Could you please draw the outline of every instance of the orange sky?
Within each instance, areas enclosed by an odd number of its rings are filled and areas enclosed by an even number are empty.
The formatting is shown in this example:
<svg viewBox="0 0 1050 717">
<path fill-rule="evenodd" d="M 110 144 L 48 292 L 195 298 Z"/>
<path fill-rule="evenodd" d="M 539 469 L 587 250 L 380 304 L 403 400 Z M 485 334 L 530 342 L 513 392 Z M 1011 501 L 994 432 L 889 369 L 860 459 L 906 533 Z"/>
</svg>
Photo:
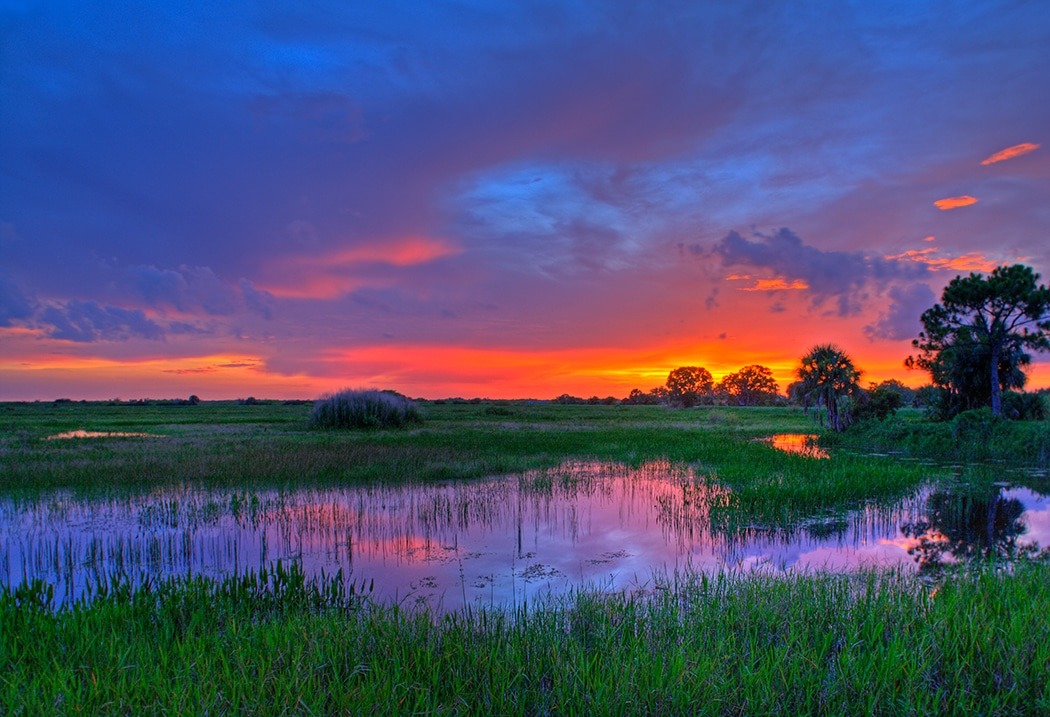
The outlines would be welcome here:
<svg viewBox="0 0 1050 717">
<path fill-rule="evenodd" d="M 603 347 L 539 351 L 416 344 L 391 344 L 324 350 L 301 374 L 287 374 L 268 369 L 265 353 L 192 355 L 176 358 L 158 356 L 124 360 L 32 353 L 0 359 L 0 370 L 6 401 L 67 397 L 90 400 L 185 397 L 194 393 L 204 400 L 253 396 L 260 398 L 311 398 L 346 387 L 394 388 L 413 397 L 551 398 L 561 394 L 623 398 L 634 388 L 646 390 L 663 385 L 669 372 L 680 365 L 696 365 L 708 368 L 716 379 L 755 362 L 771 368 L 783 391 L 793 379 L 799 358 L 811 345 L 826 340 L 820 327 L 785 321 L 782 334 L 775 335 L 776 327 L 756 316 L 754 332 L 714 336 L 659 345 Z M 902 367 L 909 348 L 906 342 L 891 345 L 858 341 L 840 344 L 864 372 L 863 383 L 894 378 L 914 387 L 928 382 L 926 374 Z M 1050 363 L 1036 363 L 1030 373 L 1029 388 L 1050 387 Z M 40 338 L 23 336 L 16 343 L 27 349 L 40 349 Z M 10 343 L 12 335 L 0 333 L 0 338 Z"/>
</svg>

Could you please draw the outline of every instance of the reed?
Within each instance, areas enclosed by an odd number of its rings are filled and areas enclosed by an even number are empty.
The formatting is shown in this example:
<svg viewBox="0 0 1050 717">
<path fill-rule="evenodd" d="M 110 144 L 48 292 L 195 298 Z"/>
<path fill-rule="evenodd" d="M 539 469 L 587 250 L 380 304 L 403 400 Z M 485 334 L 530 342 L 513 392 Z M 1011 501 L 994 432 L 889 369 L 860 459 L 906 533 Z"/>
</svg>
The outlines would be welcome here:
<svg viewBox="0 0 1050 717">
<path fill-rule="evenodd" d="M 366 592 L 346 590 L 336 578 L 309 581 L 294 567 L 218 581 L 199 578 L 170 580 L 135 589 L 119 582 L 97 588 L 95 597 L 53 611 L 43 585 L 0 591 L 0 703 L 8 714 L 244 713 L 501 714 L 1045 714 L 1050 707 L 1050 565 L 1023 562 L 1011 573 L 990 569 L 954 574 L 936 588 L 895 572 L 872 572 L 851 576 L 822 574 L 777 578 L 759 575 L 671 575 L 648 594 L 580 594 L 510 613 L 482 610 L 444 616 L 370 603 Z"/>
<path fill-rule="evenodd" d="M 815 507 L 838 507 L 860 499 L 890 499 L 931 476 L 931 469 L 884 459 L 842 455 L 826 461 L 784 454 L 755 439 L 779 431 L 796 431 L 809 425 L 801 411 L 787 408 L 710 408 L 679 411 L 650 406 L 569 406 L 523 403 L 500 406 L 513 415 L 491 415 L 482 404 L 428 404 L 426 425 L 405 431 L 311 431 L 303 428 L 309 407 L 276 405 L 232 406 L 205 404 L 177 407 L 21 405 L 11 409 L 24 429 L 21 437 L 0 438 L 0 491 L 27 496 L 47 495 L 57 489 L 109 493 L 149 490 L 160 485 L 195 483 L 241 490 L 253 487 L 299 487 L 330 484 L 387 482 L 411 483 L 484 477 L 557 467 L 567 460 L 597 460 L 636 466 L 659 459 L 684 464 L 711 480 L 733 488 L 730 510 L 750 511 L 750 519 L 765 522 L 788 520 Z M 159 434 L 160 438 L 114 438 L 47 441 L 52 432 L 75 429 L 108 430 L 118 425 L 123 429 Z M 195 417 L 196 423 L 164 422 L 168 414 Z M 260 417 L 256 424 L 247 419 L 253 410 Z"/>
</svg>

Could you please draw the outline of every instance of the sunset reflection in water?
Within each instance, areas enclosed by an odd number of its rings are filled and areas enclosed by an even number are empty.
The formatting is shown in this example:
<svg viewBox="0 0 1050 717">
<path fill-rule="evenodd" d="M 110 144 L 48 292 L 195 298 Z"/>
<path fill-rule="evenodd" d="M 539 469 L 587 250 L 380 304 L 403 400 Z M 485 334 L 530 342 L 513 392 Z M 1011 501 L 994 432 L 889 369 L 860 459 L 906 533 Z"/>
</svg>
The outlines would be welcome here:
<svg viewBox="0 0 1050 717">
<path fill-rule="evenodd" d="M 804 434 L 784 433 L 774 435 L 762 440 L 768 443 L 774 448 L 781 451 L 818 459 L 826 459 L 830 457 L 827 451 L 817 446 L 817 436 L 813 434 Z"/>
<path fill-rule="evenodd" d="M 36 577 L 55 585 L 56 601 L 73 599 L 98 582 L 118 575 L 138 580 L 195 574 L 217 577 L 254 571 L 279 561 L 298 563 L 309 576 L 342 574 L 346 582 L 371 585 L 373 599 L 405 605 L 423 604 L 441 612 L 468 606 L 521 606 L 581 588 L 646 593 L 677 572 L 843 570 L 887 566 L 915 570 L 981 555 L 1013 556 L 1050 545 L 1050 498 L 1023 488 L 999 488 L 994 494 L 960 497 L 926 487 L 892 505 L 869 505 L 831 517 L 815 517 L 791 526 L 750 525 L 734 520 L 731 490 L 688 466 L 661 461 L 635 467 L 597 462 L 568 462 L 556 468 L 484 480 L 417 485 L 379 485 L 252 491 L 167 486 L 141 495 L 86 497 L 66 491 L 39 501 L 0 498 L 0 580 L 9 586 Z"/>
</svg>

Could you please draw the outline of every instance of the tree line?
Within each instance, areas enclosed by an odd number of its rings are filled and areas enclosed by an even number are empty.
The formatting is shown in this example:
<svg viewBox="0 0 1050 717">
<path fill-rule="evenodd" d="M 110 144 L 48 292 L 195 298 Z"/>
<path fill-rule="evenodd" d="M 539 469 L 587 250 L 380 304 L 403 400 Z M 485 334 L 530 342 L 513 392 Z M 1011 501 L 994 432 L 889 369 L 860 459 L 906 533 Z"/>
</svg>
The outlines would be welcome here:
<svg viewBox="0 0 1050 717">
<path fill-rule="evenodd" d="M 871 384 L 864 390 L 860 384 L 862 374 L 845 351 L 832 344 L 817 345 L 801 358 L 795 380 L 782 395 L 769 367 L 750 364 L 716 382 L 706 367 L 684 366 L 671 370 L 665 385 L 645 391 L 634 388 L 626 399 L 579 399 L 564 394 L 554 401 L 565 403 L 663 404 L 686 408 L 701 405 L 765 406 L 792 403 L 815 411 L 821 423 L 838 432 L 862 419 L 883 419 L 905 405 L 922 405 L 933 419 L 947 420 L 962 412 L 987 407 L 993 415 L 1015 418 L 1045 419 L 1048 411 L 1041 395 L 1021 393 L 1027 381 L 1025 370 L 1031 363 L 1031 351 L 1050 351 L 1050 288 L 1038 283 L 1040 276 L 1027 265 L 1000 266 L 986 276 L 978 273 L 956 277 L 945 287 L 940 301 L 920 316 L 923 329 L 912 345 L 918 352 L 905 360 L 906 367 L 928 371 L 932 383 L 914 391 L 895 379 Z"/>
</svg>

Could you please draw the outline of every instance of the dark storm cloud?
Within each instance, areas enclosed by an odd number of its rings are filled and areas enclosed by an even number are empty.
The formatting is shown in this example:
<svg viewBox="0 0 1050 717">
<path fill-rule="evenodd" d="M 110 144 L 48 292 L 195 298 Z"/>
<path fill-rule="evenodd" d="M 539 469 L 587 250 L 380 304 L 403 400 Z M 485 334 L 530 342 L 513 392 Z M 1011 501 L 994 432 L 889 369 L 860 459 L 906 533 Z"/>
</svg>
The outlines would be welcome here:
<svg viewBox="0 0 1050 717">
<path fill-rule="evenodd" d="M 782 228 L 772 234 L 755 233 L 754 241 L 745 238 L 735 231 L 730 232 L 713 246 L 712 252 L 725 267 L 744 267 L 767 272 L 787 281 L 802 281 L 806 284 L 815 304 L 819 305 L 828 300 L 835 300 L 839 316 L 852 315 L 860 310 L 863 290 L 873 282 L 886 282 L 896 280 L 913 280 L 927 276 L 929 271 L 925 265 L 914 262 L 874 257 L 861 252 L 826 251 L 805 243 L 788 228 Z"/>
<path fill-rule="evenodd" d="M 865 333 L 870 340 L 886 339 L 891 340 L 900 340 L 916 338 L 921 328 L 920 318 L 923 312 L 936 304 L 936 297 L 932 289 L 925 283 L 917 283 L 912 285 L 891 287 L 888 292 L 891 302 L 888 311 L 880 316 L 878 321 L 865 327 Z"/>
<path fill-rule="evenodd" d="M 53 338 L 77 342 L 122 341 L 137 338 L 160 340 L 164 338 L 164 329 L 145 315 L 141 310 L 130 310 L 117 307 L 103 306 L 93 301 L 79 301 L 75 300 L 45 307 L 37 319 L 37 324 Z"/>
</svg>

